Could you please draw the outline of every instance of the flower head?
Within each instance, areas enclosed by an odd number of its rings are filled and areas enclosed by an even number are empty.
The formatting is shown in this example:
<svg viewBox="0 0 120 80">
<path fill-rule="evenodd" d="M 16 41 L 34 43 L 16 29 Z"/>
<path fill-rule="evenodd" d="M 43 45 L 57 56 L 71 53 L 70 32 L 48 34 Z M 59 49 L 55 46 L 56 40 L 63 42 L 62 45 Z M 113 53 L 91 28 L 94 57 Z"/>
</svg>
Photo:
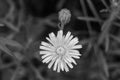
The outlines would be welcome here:
<svg viewBox="0 0 120 80">
<path fill-rule="evenodd" d="M 74 59 L 74 58 L 79 59 L 81 55 L 77 49 L 83 48 L 81 47 L 83 46 L 77 43 L 79 42 L 77 37 L 73 38 L 73 35 L 71 35 L 71 32 L 67 32 L 67 34 L 65 35 L 63 35 L 63 31 L 62 30 L 58 31 L 57 36 L 55 36 L 55 34 L 53 32 L 49 34 L 49 39 L 48 37 L 46 38 L 49 42 L 49 43 L 42 41 L 41 43 L 40 50 L 41 48 L 40 55 L 44 55 L 42 57 L 43 61 L 41 62 L 46 63 L 48 63 L 48 68 L 51 68 L 53 65 L 53 70 L 59 72 L 60 72 L 60 70 L 68 72 L 69 70 L 69 68 L 67 67 L 73 68 L 73 67 L 72 63 L 77 64 L 75 60 Z"/>
<path fill-rule="evenodd" d="M 59 13 L 59 19 L 62 25 L 63 25 L 67 24 L 70 20 L 71 16 L 71 13 L 68 9 L 64 8 L 66 9 L 62 9 Z"/>
</svg>

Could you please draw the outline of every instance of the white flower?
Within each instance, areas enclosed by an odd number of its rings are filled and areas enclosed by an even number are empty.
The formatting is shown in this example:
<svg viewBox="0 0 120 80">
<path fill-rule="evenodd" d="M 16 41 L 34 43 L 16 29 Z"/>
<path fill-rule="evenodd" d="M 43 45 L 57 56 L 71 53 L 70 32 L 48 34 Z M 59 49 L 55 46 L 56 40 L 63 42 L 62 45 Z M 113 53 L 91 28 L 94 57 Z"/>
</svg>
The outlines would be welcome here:
<svg viewBox="0 0 120 80">
<path fill-rule="evenodd" d="M 75 49 L 79 49 L 82 48 L 82 45 L 78 44 L 78 42 L 79 42 L 77 37 L 73 38 L 73 35 L 71 35 L 71 32 L 67 32 L 66 37 L 64 34 L 63 36 L 63 31 L 62 30 L 58 31 L 57 36 L 55 36 L 55 34 L 53 32 L 49 34 L 49 39 L 48 37 L 46 38 L 49 42 L 49 43 L 42 41 L 41 43 L 40 50 L 41 48 L 40 55 L 44 55 L 42 57 L 43 61 L 41 62 L 46 63 L 48 63 L 48 68 L 51 68 L 53 65 L 53 70 L 59 72 L 60 72 L 60 70 L 64 71 L 64 69 L 67 73 L 69 70 L 69 68 L 67 67 L 73 68 L 73 67 L 72 63 L 77 64 L 75 60 L 74 59 L 74 58 L 79 59 L 81 55 L 78 50 Z"/>
</svg>

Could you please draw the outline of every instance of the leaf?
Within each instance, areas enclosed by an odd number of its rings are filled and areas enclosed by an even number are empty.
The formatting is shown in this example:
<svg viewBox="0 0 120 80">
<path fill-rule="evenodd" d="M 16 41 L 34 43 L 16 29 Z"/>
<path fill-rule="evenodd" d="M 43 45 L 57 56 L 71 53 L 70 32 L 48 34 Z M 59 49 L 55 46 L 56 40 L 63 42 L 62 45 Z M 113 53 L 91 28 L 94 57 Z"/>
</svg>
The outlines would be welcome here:
<svg viewBox="0 0 120 80">
<path fill-rule="evenodd" d="M 0 50 L 1 50 L 8 54 L 12 56 L 12 53 L 11 52 L 4 44 L 0 43 Z"/>
<path fill-rule="evenodd" d="M 114 50 L 109 50 L 109 54 L 111 55 L 115 55 L 120 56 L 120 50 L 118 49 Z"/>
<path fill-rule="evenodd" d="M 110 37 L 112 38 L 119 43 L 120 43 L 120 37 L 115 36 L 111 34 Z"/>
<path fill-rule="evenodd" d="M 98 63 L 101 69 L 103 69 L 103 70 L 105 74 L 104 76 L 109 77 L 109 70 L 106 58 L 105 57 L 103 54 L 105 54 L 100 50 L 98 50 L 95 52 L 99 54 L 97 54 L 98 62 Z"/>
<path fill-rule="evenodd" d="M 1 37 L 0 38 L 0 50 L 1 50 L 10 55 L 13 56 L 11 51 L 6 47 L 6 45 L 15 46 L 13 47 L 23 48 L 23 46 L 16 41 L 9 39 Z"/>
<path fill-rule="evenodd" d="M 104 22 L 101 28 L 102 32 L 99 38 L 98 43 L 99 44 L 100 44 L 104 41 L 106 36 L 109 32 L 109 29 L 112 23 L 112 21 L 110 20 L 108 20 Z"/>
<path fill-rule="evenodd" d="M 19 43 L 17 41 L 6 38 L 0 37 L 0 42 L 6 45 L 14 46 L 15 47 L 22 48 L 23 46 Z"/>
<path fill-rule="evenodd" d="M 6 26 L 8 27 L 14 31 L 17 32 L 19 32 L 19 29 L 17 28 L 11 23 L 5 20 L 0 20 L 0 23 L 1 21 L 4 25 L 8 25 Z"/>
</svg>

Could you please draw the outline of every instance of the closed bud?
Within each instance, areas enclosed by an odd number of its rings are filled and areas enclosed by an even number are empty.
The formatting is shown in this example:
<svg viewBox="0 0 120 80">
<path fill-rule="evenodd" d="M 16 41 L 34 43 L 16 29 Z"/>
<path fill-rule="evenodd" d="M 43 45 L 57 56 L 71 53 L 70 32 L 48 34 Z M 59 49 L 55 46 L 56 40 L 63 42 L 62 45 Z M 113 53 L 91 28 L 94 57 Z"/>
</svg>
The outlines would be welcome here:
<svg viewBox="0 0 120 80">
<path fill-rule="evenodd" d="M 69 23 L 71 16 L 71 14 L 69 10 L 67 9 L 62 9 L 59 13 L 59 19 L 61 23 L 61 25 L 65 25 L 65 24 Z"/>
</svg>

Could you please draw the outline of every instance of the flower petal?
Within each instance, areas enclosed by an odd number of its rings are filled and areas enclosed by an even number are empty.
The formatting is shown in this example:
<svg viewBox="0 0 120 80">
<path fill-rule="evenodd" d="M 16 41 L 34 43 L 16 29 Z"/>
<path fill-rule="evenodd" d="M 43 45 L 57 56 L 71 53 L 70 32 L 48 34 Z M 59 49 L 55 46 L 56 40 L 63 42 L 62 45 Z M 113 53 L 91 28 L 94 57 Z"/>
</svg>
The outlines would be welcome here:
<svg viewBox="0 0 120 80">
<path fill-rule="evenodd" d="M 48 68 L 51 68 L 54 63 L 58 57 L 59 56 L 54 55 L 52 61 L 48 64 Z"/>
<path fill-rule="evenodd" d="M 64 71 L 64 66 L 62 60 L 60 63 L 61 70 Z"/>
<path fill-rule="evenodd" d="M 68 72 L 69 70 L 69 69 L 65 62 L 63 62 L 65 71 Z"/>
<path fill-rule="evenodd" d="M 78 43 L 78 38 L 77 37 L 73 38 L 68 44 L 68 47 L 71 47 Z"/>
<path fill-rule="evenodd" d="M 66 35 L 64 40 L 67 41 L 71 34 L 71 32 L 68 32 Z"/>
<path fill-rule="evenodd" d="M 61 41 L 63 37 L 63 31 L 61 29 L 59 32 L 58 30 L 57 36 L 58 40 L 60 40 Z"/>
<path fill-rule="evenodd" d="M 64 60 L 70 68 L 73 68 L 73 65 L 68 61 L 70 60 L 65 59 Z"/>
<path fill-rule="evenodd" d="M 71 57 L 78 59 L 81 57 L 74 55 L 73 55 Z"/>
<path fill-rule="evenodd" d="M 55 51 L 52 49 L 44 46 L 40 46 L 40 49 L 48 51 Z"/>
<path fill-rule="evenodd" d="M 70 59 L 70 55 L 68 53 L 65 57 L 64 55 L 64 59 L 65 59 L 70 62 L 72 62 Z"/>
<path fill-rule="evenodd" d="M 80 56 L 82 55 L 78 52 L 80 51 L 74 50 L 69 50 L 69 54 L 72 55 Z"/>
<path fill-rule="evenodd" d="M 54 56 L 55 54 L 56 53 L 47 52 L 49 53 L 45 52 L 48 54 L 44 54 L 42 57 L 42 59 L 43 59 L 49 56 Z"/>
<path fill-rule="evenodd" d="M 71 62 L 72 62 L 76 65 L 77 65 L 76 61 L 72 58 L 70 58 Z"/>
<path fill-rule="evenodd" d="M 53 57 L 54 56 L 49 56 L 49 59 L 44 63 L 47 63 L 51 61 Z"/>
<path fill-rule="evenodd" d="M 47 57 L 41 62 L 45 63 L 51 59 L 51 56 Z"/>
<path fill-rule="evenodd" d="M 57 72 L 60 72 L 60 63 L 58 63 L 58 67 Z"/>
<path fill-rule="evenodd" d="M 56 46 L 56 39 L 57 39 L 54 33 L 53 32 L 49 34 L 49 39 L 47 36 L 46 38 L 52 45 Z"/>
<path fill-rule="evenodd" d="M 67 63 L 67 65 L 71 68 L 73 68 L 73 65 L 71 63 Z"/>
<path fill-rule="evenodd" d="M 58 65 L 59 59 L 59 57 L 55 62 L 53 69 L 55 72 L 56 70 Z"/>
<path fill-rule="evenodd" d="M 41 57 L 43 59 L 49 56 L 51 56 L 51 54 L 46 54 Z"/>
<path fill-rule="evenodd" d="M 48 51 L 40 51 L 40 54 L 54 54 L 52 52 Z"/>
<path fill-rule="evenodd" d="M 66 60 L 70 62 L 70 63 L 74 62 L 72 63 L 77 64 L 75 60 L 69 55 L 70 56 L 64 56 Z"/>
<path fill-rule="evenodd" d="M 43 41 L 42 40 L 41 45 L 42 45 L 51 49 L 55 49 L 55 47 L 50 44 Z"/>
<path fill-rule="evenodd" d="M 82 47 L 82 45 L 76 45 L 71 48 L 72 49 L 81 49 Z"/>
<path fill-rule="evenodd" d="M 73 35 L 72 35 L 67 39 L 69 40 L 65 41 L 65 45 L 67 45 L 67 47 L 69 43 L 73 37 Z"/>
</svg>

